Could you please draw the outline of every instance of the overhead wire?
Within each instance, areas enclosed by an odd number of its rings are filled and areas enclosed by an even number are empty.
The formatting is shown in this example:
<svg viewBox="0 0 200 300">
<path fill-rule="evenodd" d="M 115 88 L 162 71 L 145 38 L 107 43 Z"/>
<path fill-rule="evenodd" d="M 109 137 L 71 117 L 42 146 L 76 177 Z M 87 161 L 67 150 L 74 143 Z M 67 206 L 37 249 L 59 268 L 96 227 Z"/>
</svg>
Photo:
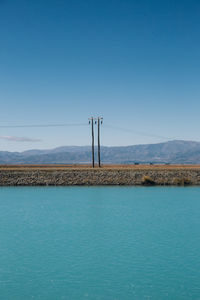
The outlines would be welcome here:
<svg viewBox="0 0 200 300">
<path fill-rule="evenodd" d="M 104 127 L 112 129 L 121 131 L 125 132 L 139 135 L 144 136 L 157 138 L 160 139 L 173 140 L 176 138 L 172 138 L 160 135 L 149 133 L 141 131 L 134 130 L 120 127 L 119 126 L 115 126 L 108 124 L 104 124 Z"/>
<path fill-rule="evenodd" d="M 58 127 L 71 127 L 88 126 L 88 123 L 61 123 L 53 124 L 47 123 L 49 124 L 35 124 L 13 125 L 0 125 L 0 128 L 39 128 Z M 178 138 L 173 138 L 146 132 L 142 131 L 135 130 L 112 125 L 110 124 L 105 124 L 104 122 L 104 127 L 124 132 L 140 135 L 140 136 L 153 137 L 158 139 L 173 140 Z"/>
<path fill-rule="evenodd" d="M 64 123 L 62 124 L 33 124 L 17 125 L 0 125 L 0 128 L 30 128 L 47 127 L 59 127 L 76 126 L 85 126 L 89 124 L 83 123 L 71 123 L 73 124 L 68 123 Z"/>
</svg>

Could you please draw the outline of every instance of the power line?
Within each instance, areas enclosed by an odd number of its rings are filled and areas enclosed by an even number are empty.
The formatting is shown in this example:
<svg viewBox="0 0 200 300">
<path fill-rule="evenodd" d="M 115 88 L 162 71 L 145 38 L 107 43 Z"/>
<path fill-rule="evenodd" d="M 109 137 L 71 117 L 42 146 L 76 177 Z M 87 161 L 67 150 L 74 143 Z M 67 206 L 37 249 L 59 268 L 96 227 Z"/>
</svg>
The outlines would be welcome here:
<svg viewBox="0 0 200 300">
<path fill-rule="evenodd" d="M 107 124 L 108 125 L 104 125 L 104 127 L 106 127 L 112 129 L 121 131 L 135 134 L 144 136 L 158 138 L 160 139 L 173 140 L 177 138 L 171 138 L 164 136 L 153 134 L 141 131 L 138 131 L 130 129 L 120 127 Z"/>
<path fill-rule="evenodd" d="M 0 128 L 39 128 L 58 127 L 75 127 L 88 126 L 88 124 L 86 123 L 61 123 L 53 124 L 47 123 L 49 124 L 35 124 L 13 125 L 0 125 Z M 152 137 L 160 139 L 170 140 L 179 139 L 174 137 L 173 138 L 146 132 L 140 131 L 135 130 L 112 125 L 110 124 L 104 124 L 104 127 L 124 132 L 135 134 L 142 136 Z M 93 118 L 93 122 L 96 124 L 98 119 Z M 92 118 L 90 118 L 90 122 L 92 119 Z M 92 121 L 91 124 L 92 126 Z"/>
<path fill-rule="evenodd" d="M 47 127 L 65 127 L 70 126 L 68 127 L 73 126 L 86 126 L 88 125 L 84 123 L 80 124 L 82 123 L 77 124 L 75 123 L 69 124 L 71 123 L 65 124 L 65 123 L 63 124 L 33 124 L 17 125 L 0 125 L 0 128 L 30 128 Z"/>
</svg>

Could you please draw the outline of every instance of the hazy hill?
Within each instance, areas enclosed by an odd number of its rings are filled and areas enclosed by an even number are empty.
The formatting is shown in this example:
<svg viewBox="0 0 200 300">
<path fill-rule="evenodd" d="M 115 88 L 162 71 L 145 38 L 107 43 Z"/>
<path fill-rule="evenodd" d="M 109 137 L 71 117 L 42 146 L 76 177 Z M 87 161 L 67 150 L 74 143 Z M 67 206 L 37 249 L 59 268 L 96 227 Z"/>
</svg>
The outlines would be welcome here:
<svg viewBox="0 0 200 300">
<path fill-rule="evenodd" d="M 167 142 L 155 144 L 138 145 L 118 147 L 101 147 L 101 157 L 103 163 L 132 163 L 137 162 L 146 163 L 152 162 L 173 163 L 187 163 L 200 164 L 200 142 L 174 140 Z M 37 149 L 21 152 L 14 152 L 0 151 L 0 164 L 28 164 L 57 163 L 91 163 L 91 146 L 66 146 L 64 147 L 60 147 L 50 150 L 37 150 Z"/>
</svg>

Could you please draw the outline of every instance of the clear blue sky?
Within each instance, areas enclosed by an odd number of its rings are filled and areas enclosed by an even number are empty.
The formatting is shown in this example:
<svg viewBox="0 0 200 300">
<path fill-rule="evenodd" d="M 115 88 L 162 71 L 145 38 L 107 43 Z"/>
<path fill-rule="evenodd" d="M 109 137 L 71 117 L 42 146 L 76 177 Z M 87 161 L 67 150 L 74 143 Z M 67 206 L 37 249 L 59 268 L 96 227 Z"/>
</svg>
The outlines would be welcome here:
<svg viewBox="0 0 200 300">
<path fill-rule="evenodd" d="M 107 124 L 158 135 L 175 138 L 200 141 L 200 0 L 170 0 L 70 0 L 0 0 L 0 125 L 12 125 L 58 123 L 87 123 L 87 119 L 92 115 L 103 115 L 105 125 L 102 129 L 102 141 L 104 145 L 126 145 L 142 143 L 154 143 L 166 140 L 107 128 Z M 90 127 L 45 128 L 0 128 L 0 150 L 20 150 L 35 148 L 51 148 L 63 145 L 86 145 L 90 143 Z M 23 137 L 29 138 L 31 141 L 14 141 Z"/>
</svg>

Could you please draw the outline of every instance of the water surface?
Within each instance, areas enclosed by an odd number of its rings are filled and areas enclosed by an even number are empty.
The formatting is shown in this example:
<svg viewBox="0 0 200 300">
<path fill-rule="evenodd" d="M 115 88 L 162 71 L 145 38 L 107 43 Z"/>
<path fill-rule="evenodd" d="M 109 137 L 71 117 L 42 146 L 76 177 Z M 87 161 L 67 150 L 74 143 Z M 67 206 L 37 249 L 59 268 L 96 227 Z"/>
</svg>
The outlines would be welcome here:
<svg viewBox="0 0 200 300">
<path fill-rule="evenodd" d="M 12 188 L 0 188 L 0 300 L 25 300 L 34 299 L 49 300 L 66 299 L 73 300 L 86 299 L 91 300 L 106 299 L 163 299 L 200 299 L 200 188 L 196 187 L 183 188 L 171 187 L 41 187 L 22 187 Z"/>
</svg>

